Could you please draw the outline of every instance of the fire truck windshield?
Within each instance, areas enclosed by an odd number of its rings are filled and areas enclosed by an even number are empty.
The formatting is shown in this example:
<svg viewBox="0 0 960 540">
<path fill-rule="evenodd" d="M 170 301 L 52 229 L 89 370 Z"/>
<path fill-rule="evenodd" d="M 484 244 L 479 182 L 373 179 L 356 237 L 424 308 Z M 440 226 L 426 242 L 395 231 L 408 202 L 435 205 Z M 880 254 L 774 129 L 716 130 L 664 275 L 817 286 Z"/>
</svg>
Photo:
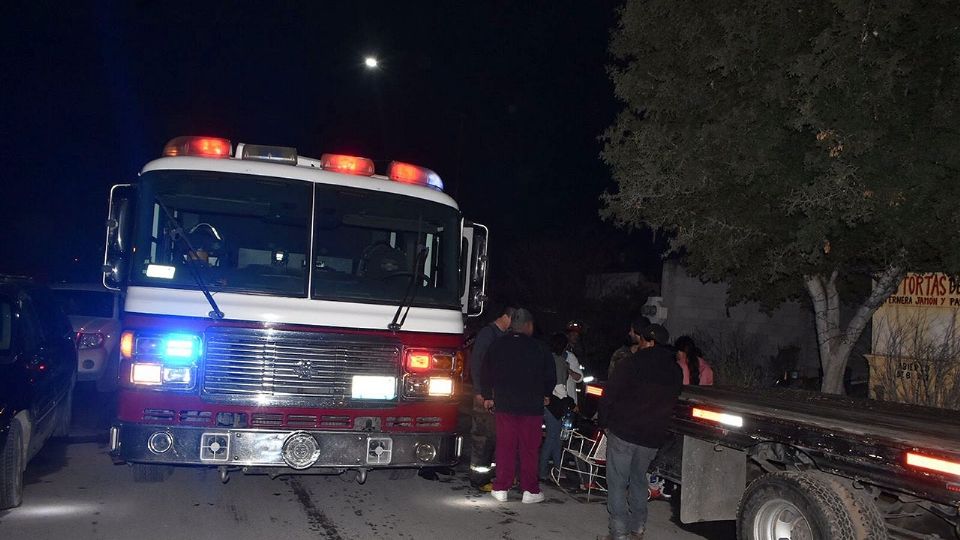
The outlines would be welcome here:
<svg viewBox="0 0 960 540">
<path fill-rule="evenodd" d="M 316 199 L 313 298 L 354 300 L 394 304 L 402 302 L 412 279 L 416 291 L 412 305 L 458 308 L 458 260 L 460 244 L 460 213 L 452 207 L 406 196 L 316 184 Z M 418 259 L 418 251 L 422 248 L 426 251 Z"/>
<path fill-rule="evenodd" d="M 177 288 L 199 288 L 190 268 L 197 269 L 209 290 L 297 297 L 309 296 L 318 299 L 393 304 L 401 302 L 412 278 L 419 286 L 413 305 L 457 308 L 458 300 L 459 213 L 455 208 L 407 196 L 289 179 L 200 171 L 151 171 L 142 176 L 134 237 L 130 284 Z M 419 273 L 414 267 L 418 246 L 428 251 Z M 165 205 L 176 222 L 162 209 Z"/>
</svg>

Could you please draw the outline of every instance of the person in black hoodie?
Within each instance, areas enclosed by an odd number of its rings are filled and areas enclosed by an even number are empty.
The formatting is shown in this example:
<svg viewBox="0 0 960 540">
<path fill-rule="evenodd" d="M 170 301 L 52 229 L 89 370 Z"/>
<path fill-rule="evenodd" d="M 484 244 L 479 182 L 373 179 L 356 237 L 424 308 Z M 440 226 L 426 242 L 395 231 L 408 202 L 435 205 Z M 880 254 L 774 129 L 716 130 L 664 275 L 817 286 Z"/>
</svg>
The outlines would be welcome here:
<svg viewBox="0 0 960 540">
<path fill-rule="evenodd" d="M 511 332 L 493 343 L 487 351 L 481 385 L 485 407 L 495 413 L 497 439 L 495 451 L 497 470 L 491 495 L 500 502 L 507 501 L 507 493 L 513 483 L 517 455 L 520 463 L 519 475 L 523 503 L 538 503 L 545 500 L 538 483 L 538 453 L 544 409 L 557 382 L 555 364 L 551 354 L 544 344 L 532 338 L 534 317 L 526 309 L 517 309 L 512 316 Z"/>
<path fill-rule="evenodd" d="M 636 354 L 620 361 L 610 377 L 600 402 L 599 417 L 607 435 L 606 470 L 608 493 L 607 503 L 609 536 L 603 537 L 617 540 L 642 538 L 647 516 L 647 468 L 668 435 L 667 431 L 673 410 L 682 388 L 682 372 L 672 351 L 666 345 L 669 341 L 669 334 L 661 325 L 653 324 L 642 329 L 639 335 L 639 349 Z"/>
</svg>

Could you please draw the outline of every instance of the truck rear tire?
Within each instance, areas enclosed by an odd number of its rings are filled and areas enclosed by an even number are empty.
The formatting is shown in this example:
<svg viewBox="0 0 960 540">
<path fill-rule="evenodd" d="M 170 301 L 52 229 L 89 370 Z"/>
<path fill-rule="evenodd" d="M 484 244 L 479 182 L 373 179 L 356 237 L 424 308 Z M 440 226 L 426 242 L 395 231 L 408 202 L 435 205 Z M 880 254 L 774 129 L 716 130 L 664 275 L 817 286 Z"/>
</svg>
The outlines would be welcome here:
<svg viewBox="0 0 960 540">
<path fill-rule="evenodd" d="M 23 485 L 24 457 L 22 437 L 22 431 L 19 423 L 15 419 L 11 425 L 5 442 L 0 450 L 0 510 L 19 506 L 22 501 Z"/>
<path fill-rule="evenodd" d="M 855 538 L 867 540 L 883 540 L 888 537 L 884 520 L 880 511 L 873 499 L 866 491 L 855 489 L 848 479 L 823 473 L 817 474 L 831 484 L 836 492 L 844 502 L 848 514 L 854 527 Z"/>
<path fill-rule="evenodd" d="M 862 540 L 868 538 L 885 538 L 882 530 L 872 536 L 861 536 L 865 521 L 858 517 L 854 502 L 856 496 L 836 481 L 821 473 L 776 472 L 763 475 L 752 482 L 744 492 L 738 513 L 737 534 L 739 540 L 791 540 L 795 539 L 812 540 L 822 539 L 841 540 Z"/>
<path fill-rule="evenodd" d="M 162 482 L 173 473 L 173 467 L 164 465 L 137 463 L 132 464 L 133 478 L 135 483 L 157 483 Z"/>
</svg>

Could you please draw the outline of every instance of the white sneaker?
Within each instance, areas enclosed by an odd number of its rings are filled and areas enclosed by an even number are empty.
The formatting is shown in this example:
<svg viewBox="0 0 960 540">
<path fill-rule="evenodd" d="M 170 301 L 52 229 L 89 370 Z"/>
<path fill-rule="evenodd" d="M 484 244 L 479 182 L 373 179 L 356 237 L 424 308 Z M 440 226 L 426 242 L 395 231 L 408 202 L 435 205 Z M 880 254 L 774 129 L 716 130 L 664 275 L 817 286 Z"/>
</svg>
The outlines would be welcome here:
<svg viewBox="0 0 960 540">
<path fill-rule="evenodd" d="M 524 490 L 522 499 L 522 503 L 528 504 L 539 503 L 545 500 L 545 496 L 542 492 L 538 493 L 532 493 Z"/>
<path fill-rule="evenodd" d="M 496 490 L 492 490 L 490 493 L 493 498 L 501 502 L 506 502 L 508 498 L 507 496 L 508 492 L 505 490 L 500 491 Z"/>
</svg>

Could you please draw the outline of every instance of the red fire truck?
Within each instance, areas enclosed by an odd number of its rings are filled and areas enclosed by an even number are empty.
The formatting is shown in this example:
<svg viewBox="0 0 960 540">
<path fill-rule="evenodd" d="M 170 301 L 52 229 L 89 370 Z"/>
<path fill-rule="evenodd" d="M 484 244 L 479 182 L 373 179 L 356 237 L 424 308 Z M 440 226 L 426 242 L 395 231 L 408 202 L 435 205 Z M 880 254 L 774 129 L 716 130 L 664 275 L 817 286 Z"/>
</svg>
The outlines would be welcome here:
<svg viewBox="0 0 960 540">
<path fill-rule="evenodd" d="M 217 467 L 224 482 L 230 471 L 273 474 L 354 472 L 361 482 L 370 469 L 450 466 L 458 460 L 463 442 L 456 429 L 462 362 L 457 353 L 463 339 L 464 317 L 481 314 L 484 297 L 488 229 L 463 218 L 455 201 L 443 192 L 443 181 L 432 170 L 402 162 L 390 162 L 385 175 L 377 175 L 372 159 L 325 153 L 319 160 L 299 156 L 295 148 L 247 144 L 209 137 L 179 137 L 166 144 L 162 157 L 145 165 L 136 183 L 115 186 L 111 189 L 104 264 L 104 285 L 123 294 L 117 416 L 109 434 L 112 457 L 132 465 L 135 481 L 161 481 L 173 465 Z"/>
</svg>

